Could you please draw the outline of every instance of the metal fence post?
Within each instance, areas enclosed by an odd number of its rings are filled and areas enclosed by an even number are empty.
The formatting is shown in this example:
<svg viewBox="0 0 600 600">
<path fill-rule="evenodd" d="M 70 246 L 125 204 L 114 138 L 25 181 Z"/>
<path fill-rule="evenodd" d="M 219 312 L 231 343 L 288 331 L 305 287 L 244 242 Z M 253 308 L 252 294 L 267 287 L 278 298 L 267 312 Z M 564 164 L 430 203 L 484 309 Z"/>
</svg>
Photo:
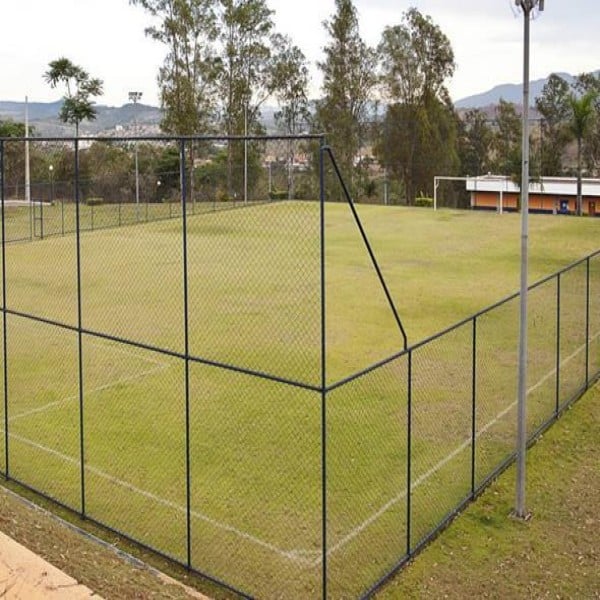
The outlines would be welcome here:
<svg viewBox="0 0 600 600">
<path fill-rule="evenodd" d="M 35 215 L 34 204 L 30 199 L 28 204 L 29 216 L 30 241 L 33 241 L 35 234 Z"/>
<path fill-rule="evenodd" d="M 477 348 L 477 317 L 473 317 L 472 340 L 472 413 L 471 434 L 472 438 L 471 451 L 471 494 L 474 499 L 476 486 L 476 438 L 477 434 L 476 425 L 476 390 L 477 368 L 476 364 Z"/>
<path fill-rule="evenodd" d="M 561 273 L 558 273 L 557 278 L 557 300 L 556 323 L 556 386 L 555 409 L 555 415 L 558 416 L 560 404 L 560 326 L 561 288 Z"/>
<path fill-rule="evenodd" d="M 327 383 L 326 372 L 327 363 L 326 358 L 327 349 L 326 342 L 326 285 L 325 230 L 325 187 L 324 164 L 325 141 L 323 137 L 320 142 L 319 162 L 320 192 L 320 265 L 321 327 L 321 458 L 322 524 L 322 597 L 327 599 L 327 585 L 328 575 L 327 570 L 328 566 L 327 561 L 327 396 L 326 387 Z"/>
<path fill-rule="evenodd" d="M 80 222 L 79 155 L 79 141 L 75 139 L 75 193 L 76 229 L 77 301 L 77 322 L 78 346 L 79 401 L 80 453 L 81 513 L 82 517 L 86 518 L 85 489 L 85 455 L 84 432 L 84 390 L 83 359 L 82 304 L 81 232 Z"/>
<path fill-rule="evenodd" d="M 188 293 L 188 259 L 187 236 L 187 218 L 185 202 L 186 188 L 185 155 L 185 140 L 180 138 L 180 181 L 182 204 L 183 276 L 184 344 L 184 353 L 185 357 L 184 372 L 185 416 L 185 443 L 186 485 L 186 532 L 187 566 L 191 569 L 192 561 L 191 518 L 191 464 L 190 441 L 190 418 L 189 367 L 189 316 Z M 146 211 L 149 203 L 146 200 Z M 148 216 L 146 212 L 146 222 Z"/>
<path fill-rule="evenodd" d="M 411 472 L 412 468 L 412 350 L 409 350 L 408 357 L 408 372 L 407 381 L 408 385 L 407 394 L 407 475 L 406 498 L 406 555 L 411 556 L 411 521 L 412 517 L 411 510 L 412 490 L 411 492 L 412 474 Z"/>
<path fill-rule="evenodd" d="M 40 239 L 43 240 L 44 236 L 44 226 L 43 207 L 43 201 L 44 200 L 40 199 Z"/>
<path fill-rule="evenodd" d="M 590 330 L 590 257 L 588 256 L 586 260 L 586 323 L 585 327 L 586 331 L 585 351 L 585 388 L 587 389 L 589 385 L 589 352 Z"/>
<path fill-rule="evenodd" d="M 9 461 L 8 396 L 8 378 L 7 331 L 7 315 L 6 311 L 7 307 L 6 280 L 6 238 L 5 215 L 5 189 L 4 180 L 5 166 L 4 162 L 5 144 L 4 140 L 0 140 L 0 190 L 1 212 L 2 250 L 2 308 L 3 316 L 3 375 L 4 379 L 3 383 L 4 403 L 4 433 L 5 475 L 8 480 L 10 478 Z"/>
</svg>

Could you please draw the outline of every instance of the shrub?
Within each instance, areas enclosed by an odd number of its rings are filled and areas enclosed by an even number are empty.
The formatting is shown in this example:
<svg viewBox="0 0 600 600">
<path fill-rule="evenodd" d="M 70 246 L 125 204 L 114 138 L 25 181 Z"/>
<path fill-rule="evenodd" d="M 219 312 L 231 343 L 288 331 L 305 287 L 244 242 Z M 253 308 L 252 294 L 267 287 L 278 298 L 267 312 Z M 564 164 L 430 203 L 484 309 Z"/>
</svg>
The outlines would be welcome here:
<svg viewBox="0 0 600 600">
<path fill-rule="evenodd" d="M 230 196 L 225 189 L 218 189 L 215 195 L 216 201 L 219 202 L 234 202 L 235 198 Z"/>
<path fill-rule="evenodd" d="M 416 198 L 415 199 L 415 206 L 420 207 L 429 207 L 429 208 L 433 207 L 433 199 L 428 197 L 418 197 Z"/>
<path fill-rule="evenodd" d="M 288 198 L 288 191 L 286 190 L 272 190 L 269 194 L 269 198 L 272 200 L 284 200 Z"/>
</svg>

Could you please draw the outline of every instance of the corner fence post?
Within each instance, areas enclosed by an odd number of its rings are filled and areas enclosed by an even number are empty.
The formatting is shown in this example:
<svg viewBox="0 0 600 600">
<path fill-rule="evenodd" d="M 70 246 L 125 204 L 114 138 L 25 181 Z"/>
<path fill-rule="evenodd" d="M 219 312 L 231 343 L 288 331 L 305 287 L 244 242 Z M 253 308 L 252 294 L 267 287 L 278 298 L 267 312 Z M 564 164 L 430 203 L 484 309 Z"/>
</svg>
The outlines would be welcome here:
<svg viewBox="0 0 600 600">
<path fill-rule="evenodd" d="M 4 404 L 4 434 L 5 474 L 6 478 L 10 479 L 9 462 L 9 431 L 8 422 L 8 374 L 7 335 L 7 315 L 6 311 L 7 307 L 6 280 L 6 239 L 5 216 L 5 181 L 4 177 L 5 169 L 4 159 L 5 149 L 5 141 L 0 139 L 0 190 L 1 212 L 2 250 L 2 291 L 3 359 L 3 382 Z"/>
<path fill-rule="evenodd" d="M 84 519 L 86 514 L 85 473 L 84 414 L 84 385 L 83 362 L 82 301 L 81 237 L 80 216 L 80 203 L 79 140 L 75 138 L 75 193 L 76 227 L 77 301 L 77 322 L 78 344 L 78 365 L 79 387 L 79 416 L 80 438 L 80 452 L 81 514 Z"/>
<path fill-rule="evenodd" d="M 328 580 L 327 563 L 327 416 L 326 367 L 327 363 L 326 356 L 327 351 L 326 340 L 326 273 L 325 244 L 325 195 L 324 154 L 326 150 L 325 139 L 321 138 L 319 157 L 320 197 L 320 256 L 321 334 L 321 480 L 322 502 L 322 598 L 327 599 L 327 584 Z"/>
<path fill-rule="evenodd" d="M 185 140 L 180 138 L 180 181 L 182 205 L 182 233 L 183 293 L 184 355 L 184 382 L 185 404 L 185 454 L 186 476 L 186 548 L 187 554 L 186 559 L 187 567 L 191 570 L 192 560 L 191 515 L 191 463 L 190 440 L 190 382 L 189 371 L 190 367 L 189 354 L 189 321 L 188 268 L 187 225 L 187 210 L 185 201 L 187 190 L 185 163 Z"/>
</svg>

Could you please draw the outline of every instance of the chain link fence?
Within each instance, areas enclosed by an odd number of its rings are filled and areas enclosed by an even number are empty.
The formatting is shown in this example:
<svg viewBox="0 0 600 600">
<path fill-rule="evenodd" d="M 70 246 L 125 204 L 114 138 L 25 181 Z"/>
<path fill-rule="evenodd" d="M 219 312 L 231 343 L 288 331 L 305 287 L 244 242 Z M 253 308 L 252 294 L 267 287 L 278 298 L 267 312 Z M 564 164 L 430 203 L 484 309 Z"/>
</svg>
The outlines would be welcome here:
<svg viewBox="0 0 600 600">
<path fill-rule="evenodd" d="M 23 184 L 25 140 L 0 140 L 2 220 L 2 383 L 0 465 L 2 475 L 244 596 L 267 598 L 366 597 L 410 558 L 515 457 L 518 296 L 513 296 L 416 345 L 409 346 L 394 304 L 333 155 L 320 138 L 238 138 L 30 140 L 30 185 Z M 600 254 L 595 254 L 532 287 L 530 294 L 528 428 L 533 439 L 593 381 L 600 370 Z M 348 245 L 358 249 L 350 261 L 342 253 Z"/>
</svg>

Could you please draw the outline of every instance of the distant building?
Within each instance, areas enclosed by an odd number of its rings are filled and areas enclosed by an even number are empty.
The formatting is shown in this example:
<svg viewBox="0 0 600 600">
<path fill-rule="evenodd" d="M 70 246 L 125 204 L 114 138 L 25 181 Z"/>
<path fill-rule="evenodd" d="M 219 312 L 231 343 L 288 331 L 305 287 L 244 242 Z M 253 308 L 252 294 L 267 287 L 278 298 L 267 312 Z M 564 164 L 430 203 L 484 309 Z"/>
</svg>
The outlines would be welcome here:
<svg viewBox="0 0 600 600">
<path fill-rule="evenodd" d="M 466 188 L 470 195 L 471 209 L 498 210 L 517 211 L 520 193 L 519 188 L 509 177 L 489 174 L 484 176 L 466 178 Z M 575 177 L 544 177 L 541 181 L 530 183 L 529 194 L 529 212 L 573 214 L 576 212 L 577 181 Z M 582 213 L 600 217 L 600 179 L 583 178 L 582 183 Z"/>
</svg>

